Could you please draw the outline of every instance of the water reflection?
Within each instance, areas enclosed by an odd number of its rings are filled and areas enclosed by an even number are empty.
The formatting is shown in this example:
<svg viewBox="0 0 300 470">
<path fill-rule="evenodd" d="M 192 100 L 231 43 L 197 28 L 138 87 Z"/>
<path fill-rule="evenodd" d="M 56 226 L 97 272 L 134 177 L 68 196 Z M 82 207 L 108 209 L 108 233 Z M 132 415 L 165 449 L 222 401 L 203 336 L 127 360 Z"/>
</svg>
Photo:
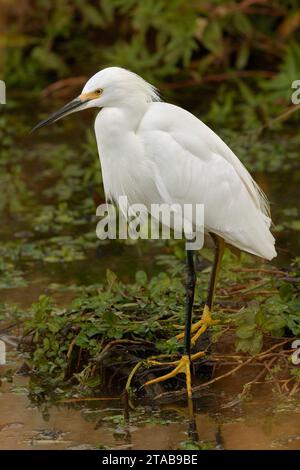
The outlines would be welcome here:
<svg viewBox="0 0 300 470">
<path fill-rule="evenodd" d="M 275 398 L 270 398 L 270 393 L 261 393 L 247 402 L 237 404 L 229 408 L 221 408 L 222 402 L 229 402 L 236 394 L 236 387 L 226 394 L 215 391 L 209 399 L 194 400 L 193 406 L 189 408 L 185 402 L 175 405 L 147 406 L 137 404 L 134 410 L 124 407 L 124 402 L 116 400 L 110 401 L 91 401 L 44 406 L 40 408 L 28 400 L 28 378 L 23 376 L 14 376 L 11 382 L 2 378 L 0 401 L 0 449 L 7 449 L 123 449 L 199 449 L 300 449 L 300 431 L 299 427 L 300 401 Z M 13 367 L 15 359 L 9 354 L 7 369 Z"/>
</svg>

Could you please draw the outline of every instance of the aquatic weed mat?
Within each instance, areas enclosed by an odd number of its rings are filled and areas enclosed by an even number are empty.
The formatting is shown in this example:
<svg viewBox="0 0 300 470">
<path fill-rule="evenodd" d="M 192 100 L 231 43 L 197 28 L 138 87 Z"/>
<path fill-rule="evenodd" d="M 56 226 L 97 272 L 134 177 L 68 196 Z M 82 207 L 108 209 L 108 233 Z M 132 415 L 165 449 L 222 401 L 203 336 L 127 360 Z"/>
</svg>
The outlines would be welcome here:
<svg viewBox="0 0 300 470">
<path fill-rule="evenodd" d="M 145 272 L 137 271 L 135 282 L 126 284 L 119 280 L 115 274 L 108 270 L 105 284 L 101 286 L 78 287 L 75 298 L 67 308 L 55 306 L 50 297 L 43 295 L 32 306 L 29 317 L 25 322 L 22 346 L 31 369 L 30 393 L 33 399 L 44 400 L 48 397 L 60 399 L 67 396 L 94 396 L 113 391 L 119 393 L 126 388 L 128 393 L 140 396 L 150 396 L 156 400 L 169 401 L 185 398 L 184 378 L 179 376 L 158 386 L 141 388 L 146 381 L 170 370 L 169 362 L 178 358 L 183 350 L 182 344 L 175 336 L 184 329 L 184 263 L 173 256 L 164 255 L 159 260 L 166 270 L 149 280 Z M 220 323 L 210 328 L 210 334 L 195 347 L 195 351 L 205 349 L 207 356 L 193 364 L 195 395 L 203 393 L 204 389 L 249 369 L 239 395 L 246 398 L 254 386 L 266 383 L 279 393 L 294 396 L 299 390 L 300 370 L 296 360 L 296 352 L 291 348 L 296 336 L 300 334 L 299 260 L 295 260 L 290 270 L 280 270 L 269 265 L 254 263 L 252 258 L 243 254 L 240 259 L 226 252 L 213 315 Z M 209 253 L 205 251 L 198 264 L 198 276 L 194 314 L 194 322 L 200 318 L 210 272 Z M 154 357 L 165 364 L 153 366 L 149 360 Z"/>
</svg>

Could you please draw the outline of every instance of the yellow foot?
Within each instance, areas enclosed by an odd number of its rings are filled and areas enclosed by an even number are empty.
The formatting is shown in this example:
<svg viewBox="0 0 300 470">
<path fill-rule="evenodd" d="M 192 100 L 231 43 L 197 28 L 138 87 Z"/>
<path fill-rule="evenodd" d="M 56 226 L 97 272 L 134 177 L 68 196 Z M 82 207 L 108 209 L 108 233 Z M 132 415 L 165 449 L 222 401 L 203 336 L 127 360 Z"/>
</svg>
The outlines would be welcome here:
<svg viewBox="0 0 300 470">
<path fill-rule="evenodd" d="M 211 316 L 211 313 L 209 307 L 205 304 L 203 311 L 201 319 L 191 327 L 191 333 L 196 333 L 191 337 L 191 341 L 192 345 L 195 345 L 200 336 L 206 331 L 209 326 L 214 325 L 219 323 L 219 320 L 213 320 Z M 184 333 L 181 333 L 176 336 L 177 340 L 183 340 L 184 336 Z"/>
<path fill-rule="evenodd" d="M 202 351 L 197 353 L 190 356 L 184 354 L 179 361 L 175 361 L 163 363 L 153 360 L 149 360 L 148 363 L 152 365 L 177 365 L 171 372 L 164 375 L 148 381 L 143 386 L 148 386 L 154 384 L 170 379 L 181 373 L 184 373 L 186 377 L 186 381 L 187 393 L 189 400 L 192 396 L 191 376 L 190 367 L 191 362 L 205 355 L 205 352 Z"/>
</svg>

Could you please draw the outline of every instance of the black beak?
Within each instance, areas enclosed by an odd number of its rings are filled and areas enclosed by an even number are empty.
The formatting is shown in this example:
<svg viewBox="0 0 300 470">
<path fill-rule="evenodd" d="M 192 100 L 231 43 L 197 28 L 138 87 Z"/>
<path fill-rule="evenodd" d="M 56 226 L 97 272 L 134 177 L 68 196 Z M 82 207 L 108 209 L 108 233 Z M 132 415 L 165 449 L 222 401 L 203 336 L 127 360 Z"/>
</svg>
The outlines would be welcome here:
<svg viewBox="0 0 300 470">
<path fill-rule="evenodd" d="M 68 103 L 57 111 L 50 115 L 46 120 L 42 121 L 35 126 L 31 131 L 31 133 L 43 127 L 51 124 L 57 121 L 67 115 L 75 111 L 89 100 L 82 100 L 78 97 Z"/>
</svg>

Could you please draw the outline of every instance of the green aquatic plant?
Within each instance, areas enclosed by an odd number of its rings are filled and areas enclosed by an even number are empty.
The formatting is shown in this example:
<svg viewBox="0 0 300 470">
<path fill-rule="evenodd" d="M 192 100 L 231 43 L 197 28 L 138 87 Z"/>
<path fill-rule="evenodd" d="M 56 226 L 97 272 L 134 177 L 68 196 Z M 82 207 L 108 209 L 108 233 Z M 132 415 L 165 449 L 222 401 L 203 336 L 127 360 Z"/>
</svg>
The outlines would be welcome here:
<svg viewBox="0 0 300 470">
<path fill-rule="evenodd" d="M 147 358 L 156 355 L 163 357 L 172 357 L 181 351 L 182 344 L 174 337 L 183 326 L 184 290 L 182 284 L 182 262 L 175 258 L 165 260 L 167 271 L 149 279 L 144 272 L 137 272 L 135 283 L 123 284 L 111 270 L 107 272 L 106 282 L 102 287 L 82 289 L 68 308 L 53 307 L 49 297 L 43 296 L 33 305 L 31 317 L 26 323 L 26 334 L 32 338 L 29 350 L 31 364 L 35 373 L 34 383 L 54 381 L 55 387 L 67 387 L 70 381 L 82 391 L 104 389 L 107 385 L 107 377 L 113 377 L 124 386 L 131 369 L 137 362 L 142 363 L 132 381 L 143 381 L 147 374 Z M 225 259 L 221 285 L 215 310 L 221 323 L 213 328 L 212 342 L 222 337 L 222 341 L 227 344 L 226 335 L 229 331 L 236 336 L 236 350 L 255 356 L 265 349 L 270 341 L 282 341 L 282 337 L 298 335 L 300 331 L 299 271 L 296 265 L 291 272 L 274 270 L 255 266 L 249 262 L 249 257 L 243 255 L 241 262 L 227 252 Z M 205 266 L 199 275 L 197 304 L 194 316 L 200 311 L 202 294 L 209 273 Z M 214 360 L 213 348 L 208 355 L 210 361 Z"/>
</svg>

